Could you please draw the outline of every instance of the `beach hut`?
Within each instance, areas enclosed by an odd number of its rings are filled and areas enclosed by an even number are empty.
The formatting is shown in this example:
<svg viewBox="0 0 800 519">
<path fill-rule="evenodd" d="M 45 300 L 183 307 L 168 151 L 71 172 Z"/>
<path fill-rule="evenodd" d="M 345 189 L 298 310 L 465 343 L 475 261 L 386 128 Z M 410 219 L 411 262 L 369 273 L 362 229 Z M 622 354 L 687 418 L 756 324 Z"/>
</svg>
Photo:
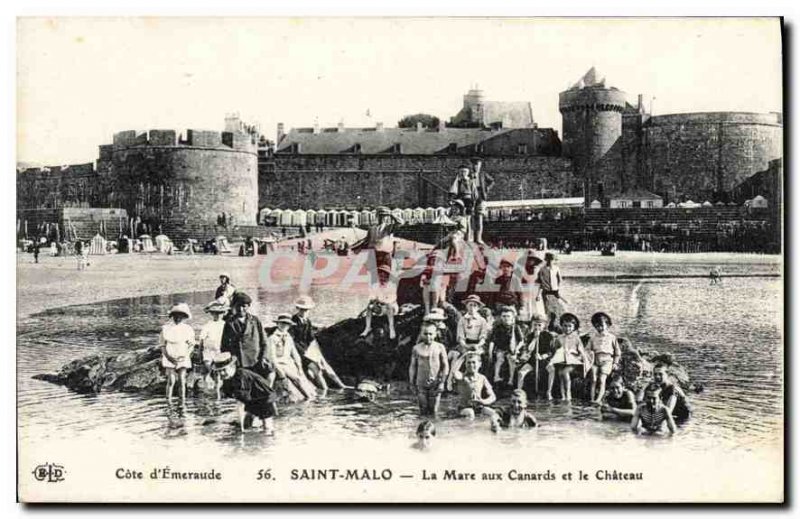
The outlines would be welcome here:
<svg viewBox="0 0 800 519">
<path fill-rule="evenodd" d="M 366 209 L 364 209 L 360 212 L 359 225 L 364 226 L 372 225 L 372 212 Z"/>
<path fill-rule="evenodd" d="M 294 214 L 293 211 L 287 209 L 282 212 L 278 223 L 282 226 L 291 226 Z"/>
<path fill-rule="evenodd" d="M 435 220 L 437 220 L 448 215 L 448 209 L 444 207 L 437 207 L 435 210 Z"/>
<path fill-rule="evenodd" d="M 406 223 L 410 223 L 412 222 L 414 217 L 414 213 L 412 209 L 411 208 L 407 208 L 402 211 L 403 219 Z"/>
<path fill-rule="evenodd" d="M 767 208 L 768 206 L 768 202 L 766 198 L 760 195 L 758 195 L 752 199 L 750 207 L 755 208 Z"/>
<path fill-rule="evenodd" d="M 276 226 L 280 224 L 280 220 L 282 217 L 284 211 L 281 209 L 273 209 L 269 214 L 268 219 L 272 225 Z"/>
<path fill-rule="evenodd" d="M 231 248 L 227 239 L 226 236 L 220 235 L 215 238 L 215 243 L 218 253 L 231 253 Z"/>
<path fill-rule="evenodd" d="M 305 211 L 301 209 L 296 210 L 291 212 L 290 221 L 290 225 L 304 227 L 307 222 L 307 216 Z"/>
<path fill-rule="evenodd" d="M 391 213 L 395 218 L 402 220 L 403 218 L 403 213 L 402 209 L 398 208 L 396 208 L 392 210 Z"/>
<path fill-rule="evenodd" d="M 258 221 L 260 224 L 267 225 L 269 220 L 268 221 L 270 214 L 271 216 L 272 210 L 269 208 L 264 208 L 259 211 Z"/>
<path fill-rule="evenodd" d="M 107 240 L 98 233 L 91 239 L 89 247 L 89 254 L 94 255 L 103 255 L 107 254 Z"/>
<path fill-rule="evenodd" d="M 433 207 L 429 207 L 425 209 L 425 213 L 424 222 L 427 223 L 431 223 L 435 220 L 436 216 L 436 211 Z"/>
<path fill-rule="evenodd" d="M 602 205 L 600 201 L 598 200 L 593 200 L 590 204 L 590 208 L 593 209 L 598 209 L 602 207 Z"/>
<path fill-rule="evenodd" d="M 328 212 L 326 210 L 322 209 L 323 210 L 318 210 L 316 213 L 316 223 L 322 225 L 326 225 Z"/>
<path fill-rule="evenodd" d="M 317 221 L 317 211 L 313 210 L 314 209 L 310 209 L 306 211 L 306 225 L 314 225 Z"/>
<path fill-rule="evenodd" d="M 155 246 L 158 252 L 167 254 L 171 253 L 172 249 L 172 242 L 167 236 L 163 234 L 158 234 L 154 239 Z"/>
<path fill-rule="evenodd" d="M 360 214 L 358 211 L 352 210 L 348 215 L 348 224 L 352 226 L 356 226 L 360 225 Z"/>
<path fill-rule="evenodd" d="M 713 204 L 709 201 L 705 201 L 702 205 L 702 207 L 713 207 Z"/>
<path fill-rule="evenodd" d="M 141 244 L 141 252 L 145 252 L 149 253 L 152 252 L 156 252 L 156 249 L 153 243 L 153 240 L 151 236 L 147 234 L 143 234 L 139 236 L 139 240 Z"/>
<path fill-rule="evenodd" d="M 422 207 L 418 207 L 414 209 L 413 210 L 413 219 L 415 223 L 420 224 L 418 223 L 423 223 L 425 218 L 425 209 L 421 208 Z"/>
</svg>

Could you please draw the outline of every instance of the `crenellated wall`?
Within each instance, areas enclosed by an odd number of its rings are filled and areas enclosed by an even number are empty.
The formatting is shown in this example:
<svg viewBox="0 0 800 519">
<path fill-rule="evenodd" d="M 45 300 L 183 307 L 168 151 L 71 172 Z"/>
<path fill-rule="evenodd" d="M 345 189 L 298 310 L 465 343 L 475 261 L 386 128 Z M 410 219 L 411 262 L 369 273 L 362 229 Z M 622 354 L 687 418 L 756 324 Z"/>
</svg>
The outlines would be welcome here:
<svg viewBox="0 0 800 519">
<path fill-rule="evenodd" d="M 193 130 L 188 130 L 185 139 L 173 130 L 151 130 L 148 134 L 130 131 L 115 133 L 108 163 L 108 149 L 102 150 L 100 163 L 111 172 L 111 191 L 108 196 L 110 205 L 124 208 L 131 215 L 150 222 L 177 225 L 188 222 L 213 224 L 221 212 L 238 224 L 254 224 L 257 218 L 258 204 L 258 170 L 255 138 L 247 134 Z"/>
</svg>

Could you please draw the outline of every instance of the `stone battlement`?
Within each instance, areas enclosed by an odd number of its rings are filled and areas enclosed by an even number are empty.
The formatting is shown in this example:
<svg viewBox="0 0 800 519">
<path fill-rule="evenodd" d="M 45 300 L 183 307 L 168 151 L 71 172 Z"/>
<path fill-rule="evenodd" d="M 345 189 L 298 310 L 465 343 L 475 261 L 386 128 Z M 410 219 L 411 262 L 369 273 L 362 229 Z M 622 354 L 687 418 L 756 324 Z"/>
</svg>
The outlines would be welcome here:
<svg viewBox="0 0 800 519">
<path fill-rule="evenodd" d="M 144 132 L 130 130 L 115 133 L 113 137 L 113 149 L 150 146 L 154 147 L 186 147 L 209 148 L 221 150 L 233 150 L 252 153 L 257 153 L 257 137 L 248 133 L 238 132 L 223 132 L 193 129 L 187 129 L 185 138 L 175 130 L 158 130 L 154 129 Z"/>
<path fill-rule="evenodd" d="M 650 126 L 663 126 L 687 124 L 743 124 L 762 125 L 783 127 L 782 114 L 773 112 L 769 113 L 739 112 L 699 112 L 695 113 L 668 114 L 649 117 L 647 124 Z"/>
<path fill-rule="evenodd" d="M 564 91 L 559 94 L 559 109 L 562 113 L 570 111 L 587 109 L 601 111 L 612 111 L 623 112 L 626 106 L 626 97 L 625 93 L 615 88 L 593 87 L 584 87 L 586 88 Z"/>
</svg>

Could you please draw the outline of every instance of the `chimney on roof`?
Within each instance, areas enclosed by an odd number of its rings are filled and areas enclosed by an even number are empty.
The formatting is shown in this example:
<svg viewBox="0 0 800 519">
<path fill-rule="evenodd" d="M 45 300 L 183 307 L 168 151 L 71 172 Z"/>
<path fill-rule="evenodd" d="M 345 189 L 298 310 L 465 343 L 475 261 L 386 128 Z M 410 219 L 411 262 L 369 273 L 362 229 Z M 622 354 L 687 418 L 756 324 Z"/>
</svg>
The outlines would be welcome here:
<svg viewBox="0 0 800 519">
<path fill-rule="evenodd" d="M 277 127 L 276 144 L 280 144 L 283 139 L 285 135 L 284 130 L 284 123 L 280 122 L 277 125 Z"/>
<path fill-rule="evenodd" d="M 638 103 L 637 108 L 640 113 L 644 112 L 643 111 L 643 94 L 638 94 Z"/>
<path fill-rule="evenodd" d="M 381 122 L 376 122 L 376 124 L 375 128 L 377 132 L 379 132 L 383 131 L 384 127 L 383 123 Z"/>
<path fill-rule="evenodd" d="M 320 132 L 320 127 L 319 122 L 315 120 L 313 127 L 313 133 L 315 134 L 319 134 Z"/>
</svg>

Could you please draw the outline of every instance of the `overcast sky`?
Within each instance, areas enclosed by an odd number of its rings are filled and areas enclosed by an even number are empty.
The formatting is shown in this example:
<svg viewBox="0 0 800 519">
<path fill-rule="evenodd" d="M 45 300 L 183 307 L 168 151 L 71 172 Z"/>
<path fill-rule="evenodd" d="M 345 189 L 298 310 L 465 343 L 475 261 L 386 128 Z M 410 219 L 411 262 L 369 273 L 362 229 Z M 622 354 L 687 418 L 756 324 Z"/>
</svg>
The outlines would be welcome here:
<svg viewBox="0 0 800 519">
<path fill-rule="evenodd" d="M 476 82 L 490 100 L 531 102 L 538 126 L 561 129 L 557 95 L 594 65 L 611 86 L 625 91 L 633 104 L 640 92 L 656 114 L 702 111 L 781 111 L 781 49 L 779 21 L 730 19 L 567 19 L 360 19 L 183 18 L 25 19 L 18 24 L 18 160 L 53 165 L 94 161 L 100 144 L 111 142 L 113 132 L 129 129 L 174 128 L 222 129 L 226 112 L 239 112 L 247 121 L 259 123 L 267 138 L 274 139 L 277 122 L 292 126 L 334 126 L 342 120 L 347 126 L 365 126 L 380 122 L 393 127 L 403 115 L 423 111 L 447 119 L 461 108 L 463 94 Z"/>
</svg>

